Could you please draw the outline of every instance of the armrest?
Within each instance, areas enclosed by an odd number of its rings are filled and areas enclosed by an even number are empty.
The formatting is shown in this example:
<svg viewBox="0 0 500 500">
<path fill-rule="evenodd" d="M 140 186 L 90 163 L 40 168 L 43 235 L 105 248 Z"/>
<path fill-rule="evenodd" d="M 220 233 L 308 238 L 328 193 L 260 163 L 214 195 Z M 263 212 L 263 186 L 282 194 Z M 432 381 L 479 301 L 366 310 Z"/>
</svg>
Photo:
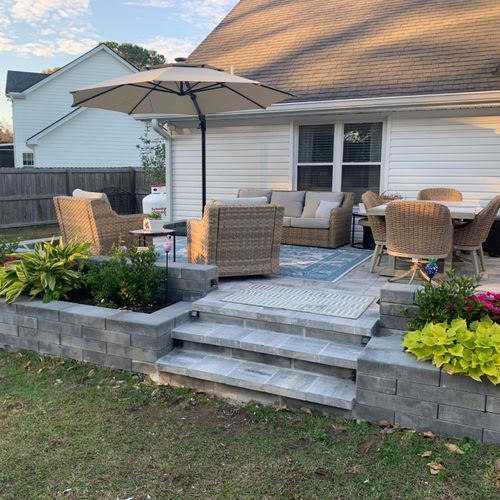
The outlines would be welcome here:
<svg viewBox="0 0 500 500">
<path fill-rule="evenodd" d="M 189 263 L 208 264 L 210 260 L 209 227 L 208 222 L 204 219 L 200 220 L 190 219 L 187 222 L 187 260 Z"/>
</svg>

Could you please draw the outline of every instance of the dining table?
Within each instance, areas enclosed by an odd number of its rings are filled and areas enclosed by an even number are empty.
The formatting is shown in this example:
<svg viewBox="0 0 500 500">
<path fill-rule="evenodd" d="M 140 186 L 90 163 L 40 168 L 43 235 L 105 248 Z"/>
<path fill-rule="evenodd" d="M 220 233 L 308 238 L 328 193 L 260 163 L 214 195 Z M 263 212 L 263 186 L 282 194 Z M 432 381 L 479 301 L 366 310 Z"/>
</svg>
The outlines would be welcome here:
<svg viewBox="0 0 500 500">
<path fill-rule="evenodd" d="M 447 207 L 450 211 L 451 218 L 455 221 L 462 221 L 465 223 L 471 222 L 482 209 L 479 202 L 469 201 L 436 201 L 433 203 L 438 203 Z M 396 259 L 394 256 L 388 255 L 388 261 L 387 265 L 379 274 L 383 276 L 393 277 L 397 275 L 396 264 Z M 368 215 L 385 216 L 386 209 L 389 203 L 395 203 L 393 202 L 388 202 L 366 210 Z M 444 262 L 444 271 L 452 270 L 453 258 L 453 251 L 450 251 L 450 253 Z"/>
</svg>

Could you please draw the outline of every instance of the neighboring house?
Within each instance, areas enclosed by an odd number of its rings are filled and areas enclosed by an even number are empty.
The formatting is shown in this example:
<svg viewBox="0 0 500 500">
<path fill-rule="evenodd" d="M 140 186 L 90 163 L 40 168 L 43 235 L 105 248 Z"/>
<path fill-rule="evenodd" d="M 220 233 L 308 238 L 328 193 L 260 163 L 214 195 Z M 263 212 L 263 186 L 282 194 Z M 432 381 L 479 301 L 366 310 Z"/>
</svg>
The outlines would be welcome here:
<svg viewBox="0 0 500 500">
<path fill-rule="evenodd" d="M 137 69 L 105 45 L 99 45 L 50 75 L 15 71 L 9 71 L 7 75 L 6 94 L 12 101 L 15 167 L 111 167 L 140 166 L 140 159 L 136 146 L 144 129 L 143 125 L 125 114 L 103 110 L 84 108 L 71 108 L 72 98 L 70 91 L 102 81 L 136 72 Z"/>
<path fill-rule="evenodd" d="M 461 190 L 467 200 L 490 198 L 500 192 L 500 2 L 469 0 L 368 0 L 354 3 L 349 0 L 242 0 L 187 59 L 193 63 L 207 63 L 294 93 L 297 98 L 272 106 L 267 111 L 243 112 L 208 118 L 207 159 L 208 196 L 234 195 L 239 187 L 257 187 L 354 191 L 358 198 L 365 189 L 396 192 L 413 198 L 420 188 L 432 186 L 449 186 Z M 171 201 L 174 219 L 199 216 L 200 190 L 200 135 L 194 123 L 172 119 L 177 128 L 169 147 L 172 166 L 167 172 L 172 186 Z"/>
</svg>

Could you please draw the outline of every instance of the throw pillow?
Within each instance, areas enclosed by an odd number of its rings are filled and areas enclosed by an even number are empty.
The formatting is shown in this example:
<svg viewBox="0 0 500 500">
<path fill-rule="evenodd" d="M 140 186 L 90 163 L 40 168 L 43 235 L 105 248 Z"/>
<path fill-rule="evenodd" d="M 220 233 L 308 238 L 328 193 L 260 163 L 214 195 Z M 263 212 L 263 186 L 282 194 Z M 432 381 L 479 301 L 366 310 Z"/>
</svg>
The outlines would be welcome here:
<svg viewBox="0 0 500 500">
<path fill-rule="evenodd" d="M 105 193 L 97 192 L 91 192 L 76 188 L 72 193 L 73 198 L 90 199 L 101 199 L 109 203 L 108 197 Z"/>
<path fill-rule="evenodd" d="M 321 200 L 318 207 L 316 211 L 315 217 L 317 218 L 321 218 L 325 219 L 326 218 L 330 219 L 330 214 L 332 209 L 341 207 L 340 206 L 341 202 L 333 202 L 322 200 Z"/>
</svg>

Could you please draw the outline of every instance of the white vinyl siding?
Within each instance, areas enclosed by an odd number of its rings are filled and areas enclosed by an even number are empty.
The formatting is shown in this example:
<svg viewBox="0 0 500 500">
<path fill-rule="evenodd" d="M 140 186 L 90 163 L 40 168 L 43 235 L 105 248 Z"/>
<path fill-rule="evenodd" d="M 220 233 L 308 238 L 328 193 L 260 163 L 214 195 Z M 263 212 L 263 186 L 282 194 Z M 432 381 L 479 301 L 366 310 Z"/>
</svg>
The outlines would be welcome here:
<svg viewBox="0 0 500 500">
<path fill-rule="evenodd" d="M 263 124 L 243 126 L 216 126 L 209 123 L 207 130 L 207 200 L 217 197 L 235 197 L 239 188 L 248 187 L 279 189 L 291 189 L 292 184 L 291 173 L 291 125 L 287 121 L 278 124 L 268 125 Z M 181 219 L 201 216 L 201 141 L 199 131 L 195 129 L 189 129 L 189 133 L 175 136 L 172 142 L 172 165 L 173 219 Z"/>
<path fill-rule="evenodd" d="M 465 200 L 478 200 L 482 198 L 490 198 L 500 193 L 500 114 L 494 115 L 480 110 L 475 112 L 476 116 L 469 112 L 414 113 L 396 114 L 392 115 L 389 143 L 389 165 L 386 189 L 400 193 L 404 196 L 415 197 L 419 190 L 426 187 L 452 187 L 461 191 Z"/>
</svg>

